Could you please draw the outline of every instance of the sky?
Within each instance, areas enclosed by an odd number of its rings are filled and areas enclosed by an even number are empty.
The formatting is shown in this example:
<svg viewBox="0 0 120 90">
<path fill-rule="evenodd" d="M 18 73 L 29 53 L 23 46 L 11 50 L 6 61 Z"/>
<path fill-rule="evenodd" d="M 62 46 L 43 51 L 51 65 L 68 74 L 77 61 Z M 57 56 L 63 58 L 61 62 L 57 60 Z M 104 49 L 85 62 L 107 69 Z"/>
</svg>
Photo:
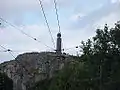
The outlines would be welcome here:
<svg viewBox="0 0 120 90">
<path fill-rule="evenodd" d="M 1 24 L 0 29 L 0 45 L 1 45 L 14 51 L 16 51 L 11 53 L 15 56 L 15 57 L 20 54 L 27 52 L 35 51 L 39 52 L 46 51 L 52 51 L 54 50 L 50 48 L 45 46 L 44 44 L 53 48 L 54 48 L 51 39 L 49 32 L 47 27 L 40 7 L 39 0 L 0 0 L 0 17 L 7 21 L 7 22 L 11 23 L 21 30 L 40 41 L 41 42 L 38 42 L 21 33 L 20 31 L 12 27 L 8 24 L 0 20 Z M 117 22 L 120 18 L 120 0 L 56 0 L 57 4 L 58 13 L 59 17 L 62 36 L 62 42 L 63 40 L 62 47 L 66 49 L 65 52 L 68 53 L 75 55 L 78 51 L 78 50 L 74 48 L 75 46 L 80 45 L 81 41 L 85 41 L 95 35 L 95 32 L 97 28 L 103 28 L 104 24 L 108 23 L 108 26 L 113 27 L 115 22 Z M 55 10 L 54 8 L 54 4 L 53 0 L 42 0 L 43 7 L 50 27 L 53 37 L 56 43 L 56 34 L 58 33 L 58 29 Z M 14 58 L 7 52 L 1 52 L 5 50 L 1 47 L 0 50 L 0 63 L 6 61 L 12 60 Z M 66 48 L 72 48 L 70 49 L 66 50 L 68 49 Z"/>
</svg>

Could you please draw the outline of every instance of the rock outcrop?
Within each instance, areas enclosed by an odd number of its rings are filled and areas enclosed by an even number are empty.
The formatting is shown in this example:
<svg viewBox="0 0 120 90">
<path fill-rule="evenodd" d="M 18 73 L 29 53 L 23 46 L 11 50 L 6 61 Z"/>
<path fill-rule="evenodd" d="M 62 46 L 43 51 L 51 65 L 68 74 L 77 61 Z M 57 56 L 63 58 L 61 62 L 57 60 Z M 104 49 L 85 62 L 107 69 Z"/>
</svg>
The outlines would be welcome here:
<svg viewBox="0 0 120 90">
<path fill-rule="evenodd" d="M 38 52 L 34 52 L 32 53 L 28 53 L 22 54 L 18 56 L 17 56 L 15 60 L 12 60 L 8 62 L 2 63 L 0 66 L 0 70 L 1 72 L 5 72 L 8 76 L 8 77 L 12 79 L 14 83 L 14 90 L 29 90 L 29 86 L 30 88 L 35 82 L 46 79 L 46 78 L 50 78 L 53 77 L 57 70 L 61 69 L 65 64 L 69 62 L 70 59 L 71 61 L 70 57 L 65 58 L 64 56 L 62 59 L 58 58 L 58 56 L 57 58 L 55 53 L 48 52 L 36 53 Z"/>
</svg>

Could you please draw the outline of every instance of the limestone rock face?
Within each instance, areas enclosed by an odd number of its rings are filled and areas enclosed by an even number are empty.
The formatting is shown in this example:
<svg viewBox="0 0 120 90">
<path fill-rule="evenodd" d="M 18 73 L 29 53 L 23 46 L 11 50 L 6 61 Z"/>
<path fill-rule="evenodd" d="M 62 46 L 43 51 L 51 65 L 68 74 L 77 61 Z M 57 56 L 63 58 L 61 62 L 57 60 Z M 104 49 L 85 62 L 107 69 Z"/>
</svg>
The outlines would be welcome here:
<svg viewBox="0 0 120 90">
<path fill-rule="evenodd" d="M 56 57 L 56 54 L 54 53 L 48 52 L 36 53 L 38 52 L 34 52 L 32 53 L 28 53 L 22 54 L 16 57 L 16 59 L 11 61 L 0 64 L 0 72 L 5 72 L 8 76 L 8 77 L 12 79 L 14 84 L 13 87 L 14 85 L 14 90 L 29 90 L 29 86 L 30 88 L 35 82 L 46 79 L 46 78 L 50 78 L 53 77 L 55 71 L 63 68 L 64 66 L 70 59 L 66 58 L 58 59 L 60 58 Z"/>
</svg>

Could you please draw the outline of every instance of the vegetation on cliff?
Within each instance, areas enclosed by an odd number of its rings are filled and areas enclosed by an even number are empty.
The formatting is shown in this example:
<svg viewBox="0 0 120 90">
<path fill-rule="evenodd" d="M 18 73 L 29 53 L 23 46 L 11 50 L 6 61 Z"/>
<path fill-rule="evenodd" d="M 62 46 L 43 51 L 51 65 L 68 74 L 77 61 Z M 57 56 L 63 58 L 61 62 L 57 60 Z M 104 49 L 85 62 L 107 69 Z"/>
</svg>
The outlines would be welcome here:
<svg viewBox="0 0 120 90">
<path fill-rule="evenodd" d="M 91 40 L 89 38 L 87 42 L 82 42 L 82 47 L 83 53 L 79 59 L 75 60 L 76 61 L 70 63 L 69 65 L 64 67 L 56 76 L 49 80 L 39 81 L 41 82 L 36 83 L 32 90 L 120 90 L 120 49 L 120 22 L 116 23 L 114 28 L 108 28 L 107 24 L 105 25 L 103 29 L 97 29 L 96 34 Z"/>
</svg>

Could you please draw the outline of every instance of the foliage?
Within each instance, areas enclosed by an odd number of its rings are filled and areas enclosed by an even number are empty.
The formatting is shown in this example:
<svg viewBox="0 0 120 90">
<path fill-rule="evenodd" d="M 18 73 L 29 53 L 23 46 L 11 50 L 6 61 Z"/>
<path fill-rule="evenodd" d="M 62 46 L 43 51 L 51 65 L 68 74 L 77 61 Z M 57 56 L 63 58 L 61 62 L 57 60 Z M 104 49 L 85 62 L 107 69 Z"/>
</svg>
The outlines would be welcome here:
<svg viewBox="0 0 120 90">
<path fill-rule="evenodd" d="M 79 90 L 79 88 L 84 88 L 84 89 L 87 87 L 83 87 L 81 86 L 85 86 L 89 85 L 89 82 L 87 82 L 87 78 L 88 80 L 89 78 L 87 73 L 88 72 L 83 69 L 84 68 L 84 64 L 82 63 L 76 62 L 72 62 L 74 63 L 68 64 L 70 65 L 66 67 L 61 71 L 60 71 L 56 77 L 54 77 L 51 83 L 49 90 Z"/>
<path fill-rule="evenodd" d="M 51 82 L 51 80 L 46 79 L 41 81 L 40 81 L 35 84 L 34 87 L 33 87 L 30 89 L 28 90 L 48 90 Z"/>
<path fill-rule="evenodd" d="M 120 73 L 120 69 L 119 71 L 120 65 L 120 33 L 120 24 L 117 23 L 115 26 L 116 27 L 109 30 L 107 23 L 105 26 L 103 30 L 99 29 L 98 28 L 96 32 L 97 34 L 94 38 L 93 36 L 93 41 L 88 40 L 88 42 L 82 42 L 83 44 L 83 52 L 84 54 L 82 56 L 83 61 L 87 64 L 84 65 L 86 65 L 90 73 L 91 74 L 89 74 L 92 80 L 96 80 L 94 81 L 97 82 L 99 82 L 97 86 L 99 89 L 100 90 L 116 90 L 120 89 L 119 85 L 120 83 L 120 77 L 119 79 Z M 96 87 L 96 83 L 94 84 Z M 93 88 L 94 90 L 94 87 Z"/>
<path fill-rule="evenodd" d="M 83 42 L 82 40 L 82 47 L 83 53 L 79 59 L 78 58 L 74 58 L 75 60 L 76 61 L 72 62 L 67 66 L 65 66 L 63 70 L 59 71 L 57 75 L 50 80 L 46 85 L 47 88 L 41 89 L 35 89 L 38 90 L 120 90 L 120 69 L 120 24 L 118 23 L 116 23 L 114 28 L 109 29 L 107 25 L 107 23 L 104 27 L 104 29 L 97 29 L 96 34 L 96 35 L 91 41 L 89 38 L 87 42 Z M 47 80 L 46 82 L 48 82 Z"/>
</svg>

